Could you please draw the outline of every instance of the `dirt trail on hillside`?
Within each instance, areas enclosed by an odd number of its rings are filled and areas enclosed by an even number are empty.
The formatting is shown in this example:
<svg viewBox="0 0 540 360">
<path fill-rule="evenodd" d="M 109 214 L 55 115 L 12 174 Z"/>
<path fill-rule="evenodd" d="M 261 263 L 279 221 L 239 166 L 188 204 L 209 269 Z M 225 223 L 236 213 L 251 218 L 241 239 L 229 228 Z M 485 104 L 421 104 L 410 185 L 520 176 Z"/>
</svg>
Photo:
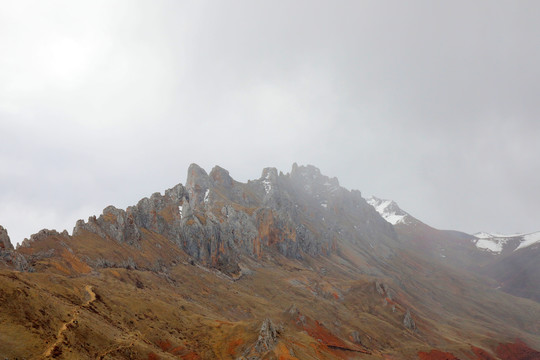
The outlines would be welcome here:
<svg viewBox="0 0 540 360">
<path fill-rule="evenodd" d="M 130 348 L 134 346 L 135 343 L 140 340 L 142 336 L 139 330 L 136 331 L 131 333 L 125 334 L 124 338 L 122 339 L 118 339 L 115 341 L 123 341 L 124 343 L 119 344 L 105 351 L 97 356 L 98 357 L 95 358 L 100 360 L 104 359 L 106 355 L 113 353 L 122 349 Z"/>
<path fill-rule="evenodd" d="M 89 306 L 90 304 L 96 300 L 96 295 L 93 290 L 92 287 L 93 286 L 87 285 L 85 287 L 86 292 L 89 294 L 90 298 L 87 302 L 84 303 L 81 307 Z"/>
<path fill-rule="evenodd" d="M 90 298 L 85 303 L 78 307 L 73 311 L 73 315 L 70 321 L 63 323 L 58 332 L 56 337 L 56 341 L 45 351 L 42 357 L 47 358 L 51 356 L 55 348 L 61 344 L 64 339 L 64 333 L 69 327 L 74 325 L 77 320 L 79 314 L 81 309 L 88 306 L 96 300 L 96 295 L 90 285 L 86 285 L 85 290 Z"/>
</svg>

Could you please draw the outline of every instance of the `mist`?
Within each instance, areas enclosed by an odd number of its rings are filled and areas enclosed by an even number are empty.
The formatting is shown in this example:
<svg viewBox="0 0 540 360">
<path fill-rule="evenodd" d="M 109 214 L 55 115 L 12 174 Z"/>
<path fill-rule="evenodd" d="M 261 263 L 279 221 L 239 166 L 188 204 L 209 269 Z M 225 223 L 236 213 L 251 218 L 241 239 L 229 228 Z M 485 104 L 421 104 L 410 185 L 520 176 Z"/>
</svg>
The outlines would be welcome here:
<svg viewBox="0 0 540 360">
<path fill-rule="evenodd" d="M 398 2 L 346 1 L 335 4 L 319 1 L 279 1 L 264 3 L 237 1 L 233 3 L 160 1 L 156 2 L 70 2 L 0 1 L 0 114 L 0 224 L 7 228 L 14 244 L 43 228 L 72 229 L 77 219 L 100 213 L 110 203 L 123 209 L 143 197 L 185 182 L 188 165 L 195 162 L 208 170 L 217 163 L 239 181 L 259 178 L 263 167 L 272 166 L 288 173 L 293 162 L 314 165 L 349 189 L 359 189 L 365 197 L 372 195 L 395 200 L 405 210 L 432 227 L 470 232 L 485 231 L 508 233 L 537 231 L 540 170 L 540 123 L 537 97 L 540 92 L 540 26 L 537 19 L 540 3 L 532 1 L 510 2 L 503 1 L 434 3 L 427 1 Z"/>
</svg>

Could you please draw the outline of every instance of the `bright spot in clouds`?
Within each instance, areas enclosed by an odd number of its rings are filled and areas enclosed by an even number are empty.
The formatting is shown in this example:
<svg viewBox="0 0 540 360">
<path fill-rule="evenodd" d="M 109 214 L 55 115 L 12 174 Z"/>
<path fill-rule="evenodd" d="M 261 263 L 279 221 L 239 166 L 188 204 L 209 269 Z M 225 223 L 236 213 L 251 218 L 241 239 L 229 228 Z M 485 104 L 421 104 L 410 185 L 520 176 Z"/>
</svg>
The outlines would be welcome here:
<svg viewBox="0 0 540 360">
<path fill-rule="evenodd" d="M 50 79 L 51 85 L 70 87 L 79 85 L 88 73 L 89 67 L 93 61 L 93 51 L 89 48 L 87 44 L 79 42 L 74 39 L 70 38 L 59 37 L 54 39 L 43 47 L 41 56 L 43 60 L 44 66 L 43 72 Z"/>
</svg>

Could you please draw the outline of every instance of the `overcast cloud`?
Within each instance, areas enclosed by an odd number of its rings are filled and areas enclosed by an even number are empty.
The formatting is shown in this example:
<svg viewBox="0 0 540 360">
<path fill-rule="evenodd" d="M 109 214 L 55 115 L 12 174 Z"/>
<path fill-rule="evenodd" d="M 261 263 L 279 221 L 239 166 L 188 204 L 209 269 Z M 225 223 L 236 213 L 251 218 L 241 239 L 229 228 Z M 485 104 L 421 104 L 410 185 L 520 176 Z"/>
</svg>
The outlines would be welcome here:
<svg viewBox="0 0 540 360">
<path fill-rule="evenodd" d="M 109 204 L 124 208 L 144 197 L 185 181 L 188 165 L 194 162 L 209 170 L 218 163 L 240 182 L 259 177 L 263 167 L 272 166 L 288 173 L 293 162 L 318 166 L 324 174 L 337 177 L 343 186 L 397 201 L 402 208 L 433 227 L 466 231 L 530 232 L 540 230 L 540 29 L 538 1 L 259 1 L 169 2 L 131 1 L 0 1 L 0 224 L 7 228 L 14 243 L 43 228 L 72 229 L 76 220 L 98 213 Z"/>
</svg>

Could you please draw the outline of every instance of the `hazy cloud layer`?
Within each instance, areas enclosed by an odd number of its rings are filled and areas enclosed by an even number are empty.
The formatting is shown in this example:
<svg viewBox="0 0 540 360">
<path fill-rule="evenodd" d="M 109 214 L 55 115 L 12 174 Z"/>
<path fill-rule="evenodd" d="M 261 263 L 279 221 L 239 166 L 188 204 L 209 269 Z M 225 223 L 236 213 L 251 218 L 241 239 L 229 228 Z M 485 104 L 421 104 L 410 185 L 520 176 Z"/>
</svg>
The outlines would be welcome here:
<svg viewBox="0 0 540 360">
<path fill-rule="evenodd" d="M 312 1 L 158 2 L 48 2 L 0 1 L 0 222 L 17 242 L 44 227 L 70 230 L 77 219 L 100 213 L 109 203 L 123 208 L 146 196 L 184 181 L 188 165 L 194 161 L 209 170 L 218 163 L 240 181 L 259 177 L 263 167 L 274 166 L 286 173 L 293 162 L 314 164 L 329 176 L 337 176 L 344 186 L 395 200 L 406 210 L 434 227 L 475 231 L 525 232 L 539 230 L 540 158 L 540 24 L 537 19 L 540 9 L 538 1 L 454 1 L 445 3 L 429 1 L 347 1 L 335 3 Z"/>
</svg>

